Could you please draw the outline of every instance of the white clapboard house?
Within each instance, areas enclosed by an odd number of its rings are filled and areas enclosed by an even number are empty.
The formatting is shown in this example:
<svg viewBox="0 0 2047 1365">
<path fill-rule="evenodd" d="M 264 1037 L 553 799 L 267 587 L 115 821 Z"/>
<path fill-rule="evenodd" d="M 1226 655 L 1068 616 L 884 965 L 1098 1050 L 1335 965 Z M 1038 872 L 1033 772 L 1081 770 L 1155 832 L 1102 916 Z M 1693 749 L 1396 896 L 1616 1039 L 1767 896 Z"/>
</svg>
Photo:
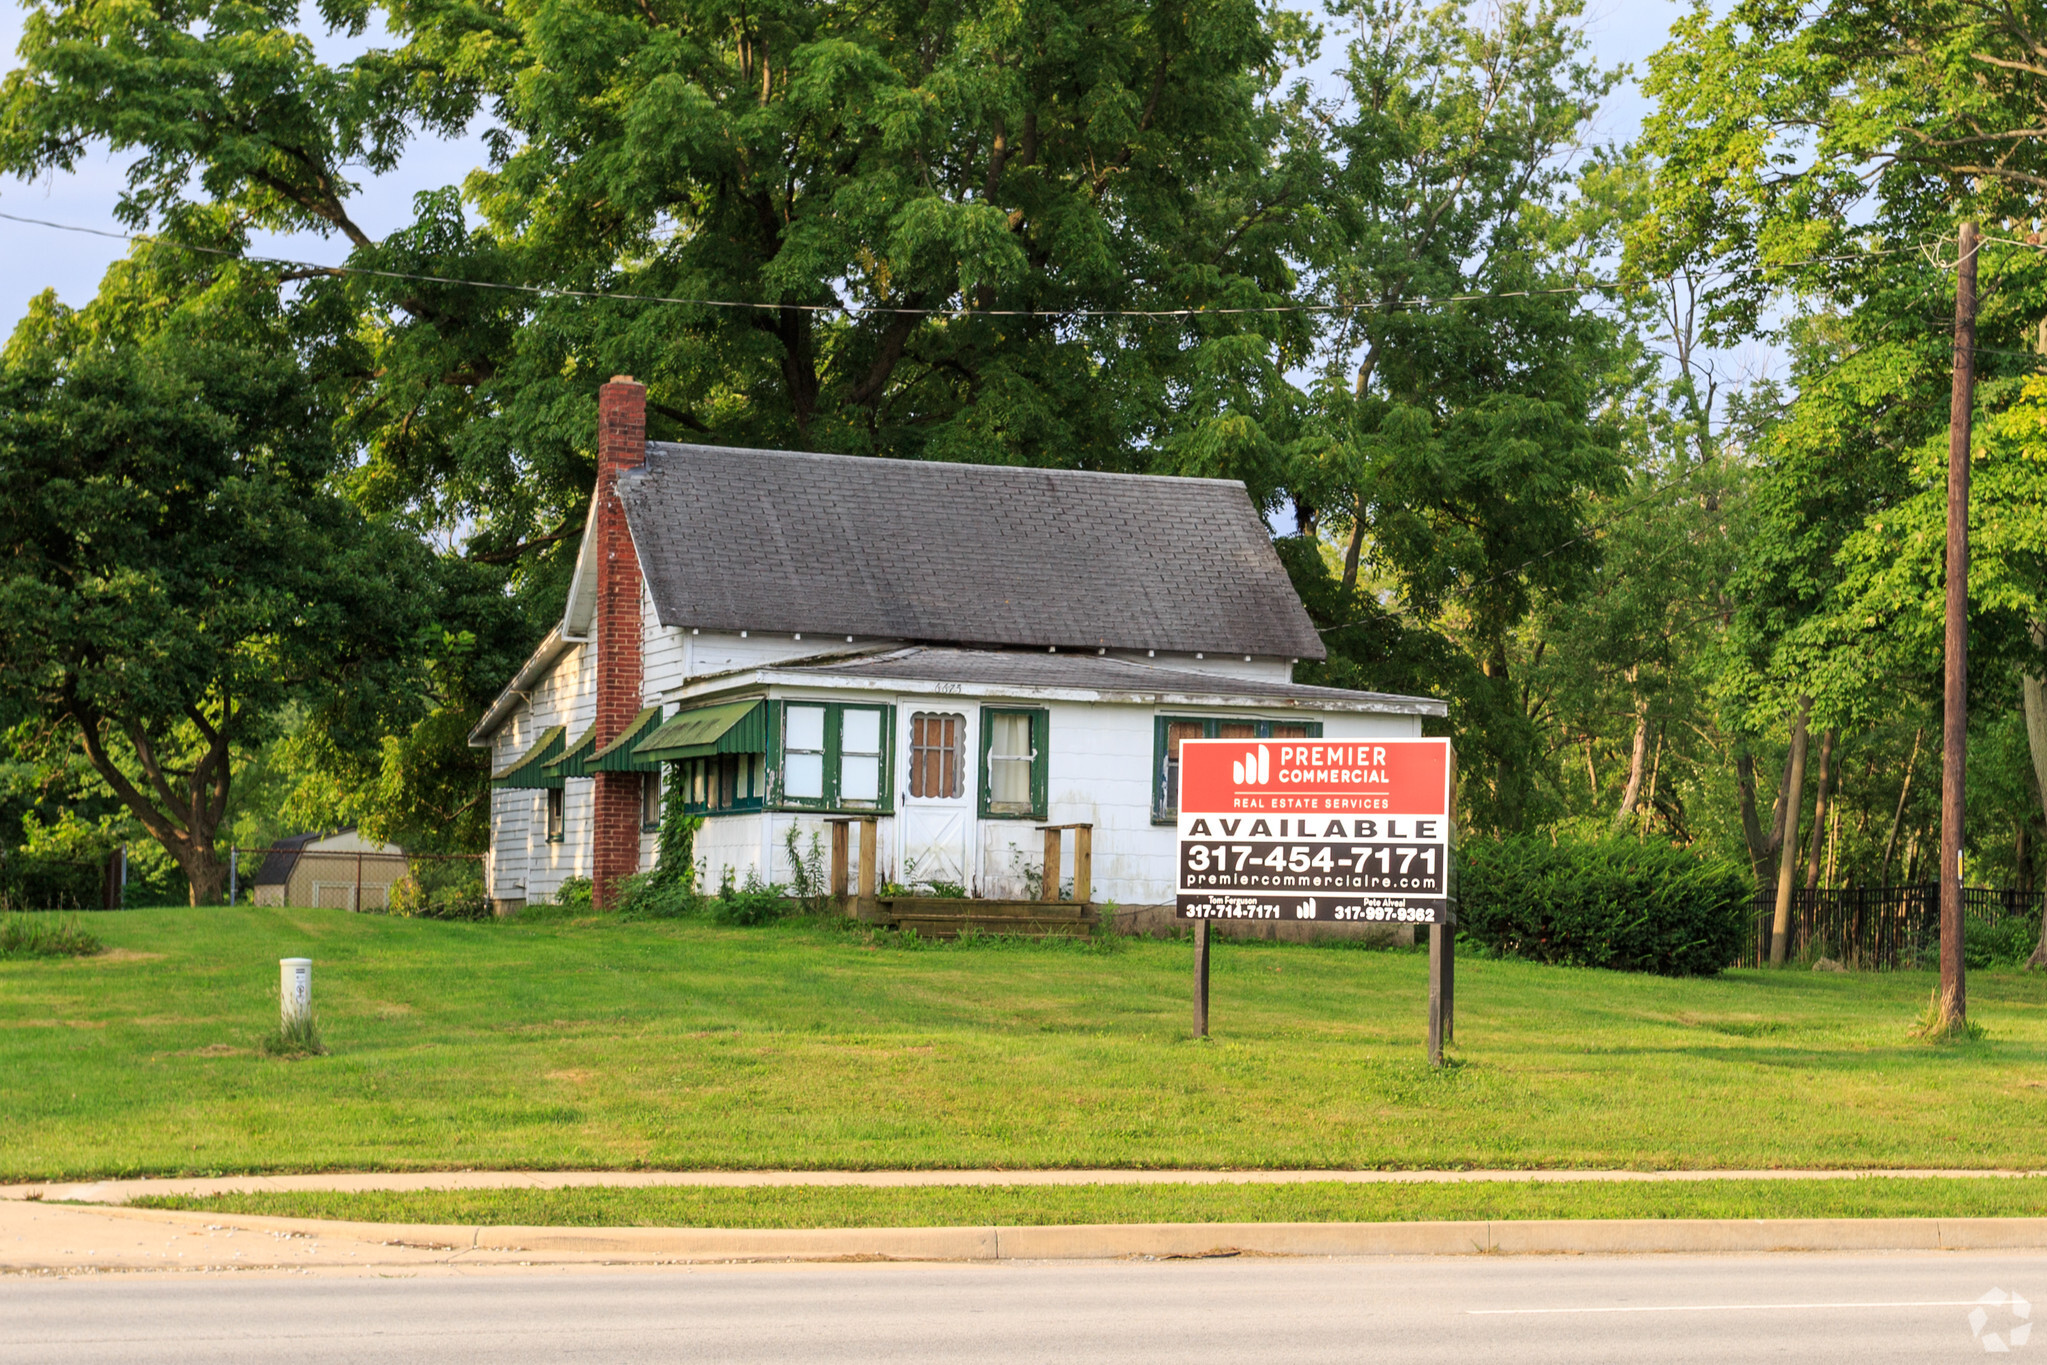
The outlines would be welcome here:
<svg viewBox="0 0 2047 1365">
<path fill-rule="evenodd" d="M 643 387 L 618 378 L 600 393 L 600 478 L 564 616 L 480 720 L 470 740 L 493 754 L 489 890 L 502 909 L 551 898 L 566 877 L 593 877 L 602 903 L 616 877 L 651 866 L 664 783 L 707 818 L 695 845 L 710 888 L 727 872 L 787 882 L 786 830 L 808 834 L 833 817 L 875 817 L 876 880 L 985 897 L 1022 897 L 1048 823 L 1091 825 L 1093 898 L 1135 907 L 1172 900 L 1178 746 L 1185 737 L 1410 737 L 1446 708 L 1438 700 L 1294 684 L 1293 665 L 1325 654 L 1243 486 L 1235 482 L 825 455 L 645 442 Z"/>
</svg>

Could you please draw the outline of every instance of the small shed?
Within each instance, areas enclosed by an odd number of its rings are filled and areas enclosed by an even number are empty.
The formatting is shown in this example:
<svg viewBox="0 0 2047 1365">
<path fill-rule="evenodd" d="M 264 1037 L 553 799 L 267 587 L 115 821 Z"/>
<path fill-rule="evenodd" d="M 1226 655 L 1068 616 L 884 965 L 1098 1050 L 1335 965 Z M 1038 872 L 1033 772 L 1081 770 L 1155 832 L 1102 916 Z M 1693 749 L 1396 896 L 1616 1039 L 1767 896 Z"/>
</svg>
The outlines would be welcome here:
<svg viewBox="0 0 2047 1365">
<path fill-rule="evenodd" d="M 367 840 L 351 827 L 327 833 L 305 833 L 278 840 L 266 853 L 254 876 L 249 879 L 251 903 L 260 906 L 285 906 L 360 910 L 389 908 L 392 887 L 407 877 L 408 857 L 400 846 Z"/>
</svg>

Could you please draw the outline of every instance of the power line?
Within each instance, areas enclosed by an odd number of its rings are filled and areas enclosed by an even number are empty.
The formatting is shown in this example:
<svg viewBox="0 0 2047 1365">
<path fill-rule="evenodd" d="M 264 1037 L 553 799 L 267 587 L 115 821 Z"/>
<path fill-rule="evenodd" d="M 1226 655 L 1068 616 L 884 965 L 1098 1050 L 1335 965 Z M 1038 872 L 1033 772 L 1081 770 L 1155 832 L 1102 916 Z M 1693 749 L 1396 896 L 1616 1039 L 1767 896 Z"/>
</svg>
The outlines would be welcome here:
<svg viewBox="0 0 2047 1365">
<path fill-rule="evenodd" d="M 1468 585 L 1467 590 L 1474 590 L 1515 575 L 1556 554 L 1591 537 L 1662 493 L 1675 489 L 1709 467 L 1703 460 L 1679 475 L 1645 490 L 1582 530 L 1521 562 Z M 1866 347 L 1838 356 L 1803 381 L 1801 392 L 1826 379 L 1849 362 L 1868 354 Z M 1348 622 L 1317 629 L 1317 634 L 1322 635 L 1375 624 L 1371 622 Z M 1924 300 L 1935 284 L 1945 282 L 1935 275 L 1925 282 L 1912 302 L 1915 306 Z M 1777 404 L 1770 416 L 1780 416 L 1795 400 L 1795 396 Z M 1882 254 L 1918 250 L 1912 247 L 1890 249 Z M 2031 356 L 2036 362 L 2047 357 Z"/>
<path fill-rule="evenodd" d="M 1155 320 L 1183 320 L 1201 317 L 1294 314 L 1347 315 L 1362 312 L 1406 311 L 1466 302 L 1575 295 L 1591 291 L 1624 291 L 1634 286 L 1618 280 L 1587 278 L 1574 285 L 1532 289 L 1435 295 L 1383 303 L 1293 303 L 1273 305 L 1166 309 L 1057 308 L 1045 309 L 923 308 L 841 301 L 819 304 L 704 299 L 470 279 L 358 266 L 337 266 L 282 257 L 249 255 L 232 249 L 193 244 L 151 234 L 127 233 L 0 212 L 0 219 L 57 230 L 332 276 L 356 276 L 521 293 L 540 297 L 618 301 L 748 311 L 832 313 L 940 317 L 1121 317 Z M 1911 251 L 1916 247 L 1893 247 L 1777 263 L 1771 269 L 1861 260 Z M 1714 279 L 1755 272 L 1730 271 L 1705 273 L 1700 279 Z"/>
</svg>

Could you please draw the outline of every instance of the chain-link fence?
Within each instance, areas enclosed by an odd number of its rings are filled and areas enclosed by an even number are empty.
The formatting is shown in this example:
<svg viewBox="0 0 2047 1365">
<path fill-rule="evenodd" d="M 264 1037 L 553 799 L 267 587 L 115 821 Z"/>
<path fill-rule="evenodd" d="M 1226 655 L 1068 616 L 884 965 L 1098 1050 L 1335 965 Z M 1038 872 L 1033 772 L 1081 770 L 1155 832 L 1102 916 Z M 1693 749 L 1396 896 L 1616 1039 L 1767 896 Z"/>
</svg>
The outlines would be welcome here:
<svg viewBox="0 0 2047 1365">
<path fill-rule="evenodd" d="M 441 918 L 483 918 L 490 913 L 484 886 L 482 856 L 296 848 L 287 845 L 264 849 L 220 849 L 227 870 L 222 897 L 230 904 L 381 912 Z M 159 886 L 144 887 L 132 878 L 125 849 L 115 848 L 103 862 L 0 854 L 0 911 L 49 910 L 113 910 L 132 904 L 160 904 L 172 898 Z"/>
</svg>

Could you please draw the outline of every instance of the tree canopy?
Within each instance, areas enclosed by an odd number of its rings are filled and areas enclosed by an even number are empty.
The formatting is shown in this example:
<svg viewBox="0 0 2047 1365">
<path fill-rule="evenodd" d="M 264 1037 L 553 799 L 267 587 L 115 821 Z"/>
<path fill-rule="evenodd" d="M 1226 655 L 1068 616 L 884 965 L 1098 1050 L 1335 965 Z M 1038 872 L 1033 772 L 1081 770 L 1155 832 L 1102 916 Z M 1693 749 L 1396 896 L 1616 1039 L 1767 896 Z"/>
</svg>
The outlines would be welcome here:
<svg viewBox="0 0 2047 1365">
<path fill-rule="evenodd" d="M 2030 887 L 2047 757 L 2047 553 L 2038 542 L 2047 254 L 2041 250 L 2047 5 L 1760 0 L 1690 10 L 1643 74 L 1654 107 L 1633 146 L 1602 145 L 1595 120 L 1625 74 L 1593 59 L 1573 0 L 1514 0 L 1484 11 L 1395 0 L 1330 0 L 1315 16 L 1245 0 L 1027 0 L 1007 6 L 628 0 L 280 5 L 31 0 L 19 64 L 0 86 L 0 166 L 24 177 L 68 172 L 105 147 L 127 168 L 122 219 L 154 237 L 82 308 L 41 301 L 6 351 L 3 475 L 31 492 L 8 507 L 0 640 L 32 660 L 1 700 L 0 831 L 41 829 L 57 789 L 104 821 L 114 795 L 204 882 L 207 841 L 240 820 L 232 774 L 296 823 L 348 823 L 425 848 L 480 845 L 484 774 L 467 729 L 559 611 L 594 480 L 595 390 L 616 372 L 646 381 L 655 439 L 1240 479 L 1282 533 L 1276 545 L 1331 652 L 1302 679 L 1448 697 L 1468 828 L 1667 838 L 1767 865 L 1796 840 L 1811 883 L 1919 875 L 1931 811 L 1941 500 L 1956 223 L 1984 222 L 1974 639 L 1984 781 L 1977 867 Z M 407 225 L 379 239 L 360 226 L 362 186 L 421 137 L 480 133 L 487 155 L 461 182 L 419 194 Z M 256 233 L 326 236 L 345 266 L 274 267 L 246 259 Z M 1790 358 L 1775 381 L 1736 383 L 1716 349 L 1765 341 Z M 1795 716 L 1821 743 L 1817 803 L 1788 791 Z M 92 778 L 57 750 L 93 736 Z M 1316 87 L 1301 72 L 1326 48 L 1338 74 Z"/>
</svg>

